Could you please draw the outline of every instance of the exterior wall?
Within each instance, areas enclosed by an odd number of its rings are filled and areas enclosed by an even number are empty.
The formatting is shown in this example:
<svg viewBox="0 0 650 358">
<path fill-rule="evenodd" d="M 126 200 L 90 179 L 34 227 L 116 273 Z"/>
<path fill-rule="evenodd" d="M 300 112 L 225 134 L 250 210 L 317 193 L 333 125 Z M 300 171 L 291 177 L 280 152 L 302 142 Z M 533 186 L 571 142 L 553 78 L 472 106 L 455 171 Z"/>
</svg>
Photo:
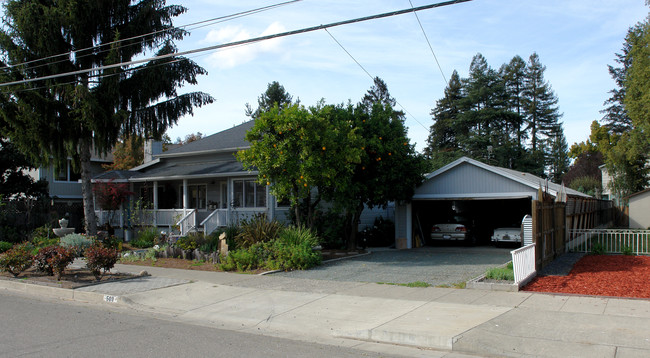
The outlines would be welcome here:
<svg viewBox="0 0 650 358">
<path fill-rule="evenodd" d="M 424 182 L 420 187 L 416 188 L 414 196 L 415 199 L 434 199 L 467 198 L 493 198 L 524 197 L 531 196 L 536 199 L 537 191 L 528 186 L 467 163 L 464 163 L 456 167 Z"/>
<path fill-rule="evenodd" d="M 395 231 L 396 239 L 401 238 L 407 238 L 407 208 L 406 204 L 396 204 L 395 207 Z"/>
<path fill-rule="evenodd" d="M 647 191 L 640 194 L 629 197 L 629 228 L 647 229 L 650 228 L 650 191 Z"/>
<path fill-rule="evenodd" d="M 612 199 L 612 193 L 610 188 L 609 185 L 611 181 L 611 177 L 608 172 L 605 166 L 603 165 L 599 167 L 601 171 L 602 194 L 602 198 L 605 199 Z"/>
<path fill-rule="evenodd" d="M 371 209 L 365 207 L 361 215 L 359 224 L 358 228 L 359 232 L 367 227 L 372 227 L 376 218 L 381 217 L 388 220 L 395 221 L 395 204 L 391 202 L 385 209 L 380 207 L 376 207 Z"/>
</svg>

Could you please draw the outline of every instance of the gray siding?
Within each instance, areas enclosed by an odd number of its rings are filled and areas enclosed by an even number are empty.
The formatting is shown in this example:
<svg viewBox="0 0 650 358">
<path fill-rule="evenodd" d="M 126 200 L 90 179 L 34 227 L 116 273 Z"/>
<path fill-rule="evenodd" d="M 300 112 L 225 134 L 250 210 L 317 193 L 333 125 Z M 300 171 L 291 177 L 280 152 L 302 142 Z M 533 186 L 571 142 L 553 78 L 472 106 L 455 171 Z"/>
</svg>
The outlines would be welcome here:
<svg viewBox="0 0 650 358">
<path fill-rule="evenodd" d="M 359 232 L 367 227 L 372 227 L 376 218 L 381 217 L 384 219 L 387 219 L 394 222 L 395 220 L 395 207 L 394 203 L 390 203 L 385 209 L 380 207 L 376 207 L 371 209 L 365 207 L 362 213 L 360 218 L 360 222 L 358 226 Z"/>
<path fill-rule="evenodd" d="M 416 188 L 414 198 L 419 199 L 469 198 L 486 198 L 531 196 L 536 197 L 537 193 L 535 189 L 521 183 L 508 179 L 489 171 L 467 163 L 464 163 L 454 168 L 426 181 L 420 187 Z"/>
<path fill-rule="evenodd" d="M 395 231 L 396 238 L 406 238 L 407 233 L 406 224 L 407 217 L 406 212 L 406 205 L 399 205 L 399 204 L 395 206 Z"/>
<path fill-rule="evenodd" d="M 650 213 L 650 191 L 647 191 L 640 194 L 631 196 L 629 199 L 629 228 L 634 229 L 646 229 L 650 228 L 650 215 L 647 213 Z"/>
</svg>

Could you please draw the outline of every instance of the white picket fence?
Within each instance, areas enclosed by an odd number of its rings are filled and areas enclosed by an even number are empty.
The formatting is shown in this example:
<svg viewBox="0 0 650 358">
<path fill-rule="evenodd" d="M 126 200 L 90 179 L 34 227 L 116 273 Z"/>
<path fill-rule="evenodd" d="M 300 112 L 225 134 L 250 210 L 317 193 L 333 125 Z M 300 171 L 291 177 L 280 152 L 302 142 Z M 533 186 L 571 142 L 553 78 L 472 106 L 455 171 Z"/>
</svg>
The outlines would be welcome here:
<svg viewBox="0 0 650 358">
<path fill-rule="evenodd" d="M 638 255 L 650 255 L 650 230 L 618 229 L 591 229 L 589 230 L 569 230 L 566 247 L 567 251 L 586 252 L 592 252 L 595 248 L 602 249 L 605 253 L 618 254 L 626 252 Z"/>
<path fill-rule="evenodd" d="M 535 244 L 529 244 L 518 249 L 511 251 L 513 267 L 515 279 L 515 283 L 519 285 L 520 287 L 524 285 L 536 275 L 535 262 Z"/>
</svg>

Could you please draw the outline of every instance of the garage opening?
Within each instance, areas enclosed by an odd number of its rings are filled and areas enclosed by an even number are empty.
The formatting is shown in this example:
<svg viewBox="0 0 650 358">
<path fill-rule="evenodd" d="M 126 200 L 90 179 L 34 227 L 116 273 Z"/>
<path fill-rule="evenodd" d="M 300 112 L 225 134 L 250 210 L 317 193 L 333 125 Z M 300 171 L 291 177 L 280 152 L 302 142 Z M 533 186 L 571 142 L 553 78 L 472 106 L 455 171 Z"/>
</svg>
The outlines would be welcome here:
<svg viewBox="0 0 650 358">
<path fill-rule="evenodd" d="M 412 201 L 412 238 L 419 237 L 424 245 L 440 245 L 440 242 L 431 240 L 431 229 L 434 225 L 450 223 L 461 223 L 467 226 L 468 234 L 474 238 L 477 245 L 489 245 L 494 229 L 504 227 L 520 227 L 522 218 L 526 215 L 531 214 L 531 197 L 525 198 L 495 199 L 451 199 L 417 200 Z"/>
</svg>

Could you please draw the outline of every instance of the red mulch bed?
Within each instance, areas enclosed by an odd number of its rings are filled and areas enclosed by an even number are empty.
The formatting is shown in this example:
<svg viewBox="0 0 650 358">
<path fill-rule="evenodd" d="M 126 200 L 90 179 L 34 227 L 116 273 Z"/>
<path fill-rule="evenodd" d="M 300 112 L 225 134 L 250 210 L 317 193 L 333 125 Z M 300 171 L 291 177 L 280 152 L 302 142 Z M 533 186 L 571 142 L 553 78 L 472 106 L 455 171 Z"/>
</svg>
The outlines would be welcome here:
<svg viewBox="0 0 650 358">
<path fill-rule="evenodd" d="M 580 259 L 575 265 L 568 276 L 546 276 L 536 277 L 531 283 L 524 287 L 524 291 L 577 294 L 588 295 L 621 297 L 642 298 L 650 298 L 650 256 L 598 255 L 587 255 Z"/>
</svg>

